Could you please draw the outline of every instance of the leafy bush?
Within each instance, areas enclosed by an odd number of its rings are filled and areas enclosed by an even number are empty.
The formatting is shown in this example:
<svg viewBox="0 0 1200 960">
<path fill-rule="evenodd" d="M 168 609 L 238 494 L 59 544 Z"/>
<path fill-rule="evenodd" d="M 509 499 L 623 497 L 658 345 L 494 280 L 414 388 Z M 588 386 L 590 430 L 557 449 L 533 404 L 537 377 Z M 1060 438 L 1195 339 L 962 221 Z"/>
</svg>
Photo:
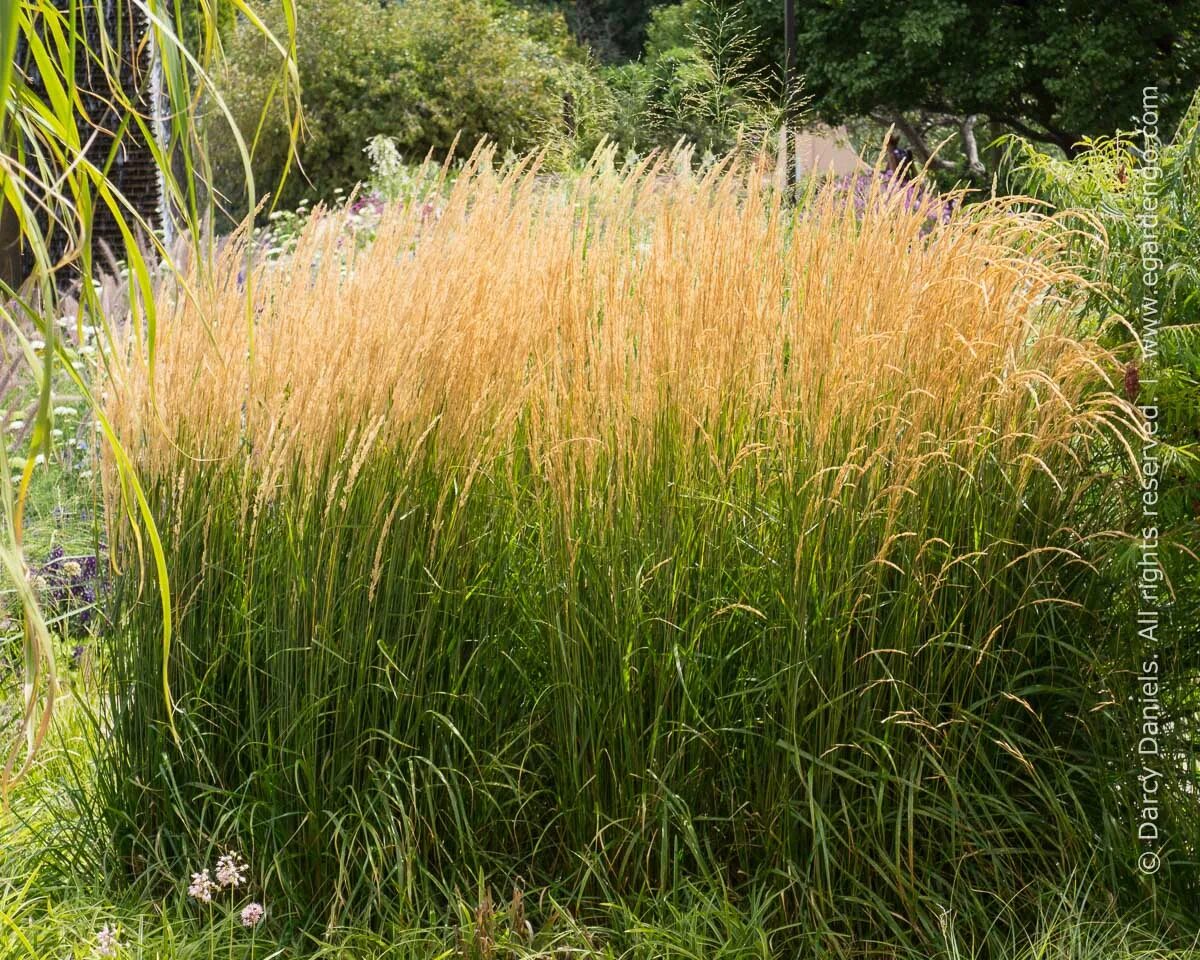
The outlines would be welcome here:
<svg viewBox="0 0 1200 960">
<path fill-rule="evenodd" d="M 332 200 L 334 187 L 350 188 L 369 173 L 364 148 L 372 136 L 391 136 L 410 160 L 449 150 L 457 138 L 470 145 L 487 135 L 504 148 L 522 151 L 565 136 L 564 99 L 569 93 L 574 101 L 574 127 L 585 144 L 597 142 L 594 113 L 605 108 L 603 94 L 582 50 L 570 39 L 561 15 L 543 14 L 480 0 L 410 0 L 396 5 L 363 0 L 306 0 L 299 4 L 298 66 L 306 125 L 299 151 L 300 169 L 289 176 L 278 201 L 292 207 L 303 197 Z M 257 140 L 254 168 L 260 190 L 273 190 L 285 173 L 289 144 L 289 117 L 281 110 L 273 110 L 260 131 L 259 118 L 279 69 L 279 56 L 259 32 L 243 26 L 228 45 L 227 60 L 218 83 L 248 143 Z M 236 217 L 244 213 L 243 174 L 227 128 L 217 122 L 210 137 L 217 190 L 228 199 Z"/>
<path fill-rule="evenodd" d="M 178 616 L 167 662 L 160 642 L 161 614 L 130 575 L 118 587 L 125 628 L 114 642 L 98 795 L 122 865 L 168 882 L 213 845 L 236 845 L 272 879 L 275 913 L 312 928 L 391 911 L 419 917 L 469 890 L 526 888 L 533 922 L 695 887 L 716 901 L 768 905 L 770 954 L 862 954 L 883 943 L 939 955 L 951 915 L 963 944 L 1009 943 L 996 907 L 1096 867 L 1101 900 L 1123 891 L 1139 897 L 1131 791 L 1118 782 L 1140 735 L 1128 698 L 1113 696 L 1112 639 L 1092 629 L 1109 596 L 1087 555 L 1125 490 L 1092 466 L 1136 431 L 1114 361 L 1047 292 L 1070 278 L 1044 225 L 1003 206 L 978 204 L 928 233 L 928 208 L 882 190 L 862 208 L 834 189 L 797 214 L 740 170 L 667 177 L 670 162 L 617 175 L 604 157 L 568 190 L 547 185 L 529 166 L 500 175 L 487 155 L 459 178 L 436 219 L 415 202 L 385 208 L 372 246 L 343 245 L 340 214 L 311 219 L 287 264 L 256 267 L 251 324 L 236 276 L 246 258 L 229 244 L 212 282 L 162 297 L 155 378 L 136 349 L 114 359 L 105 410 L 141 472 L 164 534 Z M 1177 840 L 1153 893 L 1163 918 L 1181 918 L 1196 883 L 1187 852 L 1199 839 L 1185 770 L 1164 767 L 1163 820 Z M 177 705 L 163 703 L 164 669 Z"/>
<path fill-rule="evenodd" d="M 605 70 L 605 77 L 615 102 L 610 136 L 617 144 L 640 151 L 671 147 L 681 140 L 696 146 L 700 153 L 724 154 L 743 142 L 757 148 L 784 115 L 773 77 L 754 65 L 757 53 L 754 34 L 736 10 L 721 9 L 706 0 L 690 0 L 684 4 L 660 7 L 652 13 L 644 59 Z"/>
<path fill-rule="evenodd" d="M 1169 610 L 1169 634 L 1191 652 L 1188 663 L 1175 663 L 1174 676 L 1190 703 L 1194 700 L 1190 679 L 1200 667 L 1200 651 L 1188 640 L 1200 615 L 1200 575 L 1193 552 L 1200 541 L 1200 98 L 1198 94 L 1171 141 L 1156 146 L 1157 158 L 1146 157 L 1146 144 L 1130 134 L 1087 142 L 1087 149 L 1070 161 L 1041 151 L 1019 138 L 1008 141 L 1013 186 L 1052 204 L 1067 231 L 1073 257 L 1085 266 L 1089 286 L 1083 310 L 1093 319 L 1121 318 L 1105 327 L 1109 342 L 1124 347 L 1122 355 L 1129 365 L 1125 387 L 1130 400 L 1155 407 L 1162 473 L 1157 479 L 1161 556 L 1175 599 Z M 1134 577 L 1136 557 L 1125 553 L 1119 574 L 1129 583 Z M 1162 264 L 1149 284 L 1144 256 Z M 1146 199 L 1152 201 L 1155 221 L 1144 216 Z M 1157 331 L 1147 328 L 1148 315 L 1156 321 Z"/>
</svg>

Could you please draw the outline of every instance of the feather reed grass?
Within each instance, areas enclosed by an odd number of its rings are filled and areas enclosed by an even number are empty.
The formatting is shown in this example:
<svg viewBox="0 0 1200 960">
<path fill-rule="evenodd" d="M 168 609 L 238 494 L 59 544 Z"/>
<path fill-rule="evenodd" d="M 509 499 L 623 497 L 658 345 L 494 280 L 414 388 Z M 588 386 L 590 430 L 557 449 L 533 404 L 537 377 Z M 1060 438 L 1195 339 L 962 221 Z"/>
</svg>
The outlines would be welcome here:
<svg viewBox="0 0 1200 960">
<path fill-rule="evenodd" d="M 1137 732 L 1113 686 L 1116 643 L 1094 633 L 1106 599 L 1101 552 L 1117 482 L 1104 467 L 1126 458 L 1138 425 L 1113 388 L 1114 360 L 1077 330 L 1057 294 L 1073 276 L 1046 224 L 1006 203 L 981 204 L 930 230 L 930 213 L 878 192 L 860 209 L 837 191 L 815 192 L 794 209 L 733 163 L 694 178 L 670 157 L 621 172 L 602 154 L 580 178 L 548 184 L 533 161 L 498 171 L 481 153 L 434 213 L 420 205 L 390 207 L 371 246 L 347 244 L 337 211 L 314 217 L 289 261 L 244 272 L 245 248 L 232 241 L 187 297 L 163 293 L 154 367 L 133 342 L 111 360 L 104 410 L 147 486 L 163 531 L 179 623 L 168 667 L 182 746 L 171 743 L 161 692 L 156 608 L 132 573 L 120 589 L 125 629 L 108 662 L 116 693 L 99 788 L 127 870 L 172 870 L 210 843 L 234 843 L 271 869 L 270 883 L 301 926 L 421 909 L 487 883 L 547 890 L 574 909 L 690 886 L 771 903 L 778 948 L 854 957 L 886 943 L 941 950 L 946 909 L 986 942 L 991 905 L 1090 864 L 1133 897 L 1130 794 L 1116 785 Z"/>
</svg>

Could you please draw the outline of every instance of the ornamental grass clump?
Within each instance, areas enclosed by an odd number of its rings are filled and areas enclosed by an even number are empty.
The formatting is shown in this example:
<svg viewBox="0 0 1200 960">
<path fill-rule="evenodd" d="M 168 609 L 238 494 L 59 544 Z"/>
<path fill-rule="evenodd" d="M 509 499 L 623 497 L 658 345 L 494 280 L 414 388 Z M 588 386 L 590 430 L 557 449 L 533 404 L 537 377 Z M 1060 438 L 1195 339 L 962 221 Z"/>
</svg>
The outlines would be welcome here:
<svg viewBox="0 0 1200 960">
<path fill-rule="evenodd" d="M 1038 219 L 998 203 L 977 205 L 928 230 L 930 211 L 878 195 L 858 207 L 835 189 L 794 210 L 733 164 L 694 178 L 669 159 L 618 173 L 604 156 L 570 183 L 547 182 L 532 163 L 498 173 L 482 154 L 455 183 L 434 220 L 416 204 L 388 206 L 371 245 L 340 244 L 342 214 L 314 215 L 287 261 L 250 267 L 236 242 L 184 292 L 164 291 L 153 366 L 134 342 L 111 363 L 104 408 L 144 481 L 167 551 L 175 618 L 168 665 L 176 743 L 162 690 L 161 609 L 131 563 L 116 592 L 123 628 L 107 661 L 114 693 L 99 790 L 123 861 L 136 873 L 192 861 L 203 836 L 250 836 L 294 922 L 319 928 L 364 917 L 409 916 L 475 888 L 545 890 L 581 915 L 652 892 L 701 888 L 772 904 L 773 942 L 855 953 L 878 941 L 940 950 L 939 919 L 950 909 L 979 941 L 995 935 L 992 906 L 1094 863 L 1110 871 L 1135 848 L 1120 778 L 1137 732 L 1109 681 L 1114 642 L 1089 634 L 1090 613 L 1105 601 L 1098 549 L 1114 482 L 1097 466 L 1123 459 L 1135 428 L 1111 357 L 1076 333 L 1054 291 L 1070 273 Z M 131 558 L 137 544 L 127 528 L 113 542 Z"/>
</svg>

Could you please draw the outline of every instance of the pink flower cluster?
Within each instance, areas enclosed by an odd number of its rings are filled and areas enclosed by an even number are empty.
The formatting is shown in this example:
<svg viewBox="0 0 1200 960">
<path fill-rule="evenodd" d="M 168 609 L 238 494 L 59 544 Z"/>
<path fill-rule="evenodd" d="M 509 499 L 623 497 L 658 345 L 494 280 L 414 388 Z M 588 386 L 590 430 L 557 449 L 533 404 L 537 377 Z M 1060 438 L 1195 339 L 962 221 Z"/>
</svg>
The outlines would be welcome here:
<svg viewBox="0 0 1200 960">
<path fill-rule="evenodd" d="M 244 859 L 237 852 L 229 851 L 219 857 L 212 872 L 207 868 L 191 875 L 191 881 L 187 890 L 188 896 L 203 904 L 210 904 L 217 892 L 224 889 L 235 890 L 247 884 L 248 867 Z M 265 917 L 265 909 L 260 902 L 251 902 L 242 909 L 240 916 L 242 925 L 246 927 L 256 927 Z"/>
</svg>

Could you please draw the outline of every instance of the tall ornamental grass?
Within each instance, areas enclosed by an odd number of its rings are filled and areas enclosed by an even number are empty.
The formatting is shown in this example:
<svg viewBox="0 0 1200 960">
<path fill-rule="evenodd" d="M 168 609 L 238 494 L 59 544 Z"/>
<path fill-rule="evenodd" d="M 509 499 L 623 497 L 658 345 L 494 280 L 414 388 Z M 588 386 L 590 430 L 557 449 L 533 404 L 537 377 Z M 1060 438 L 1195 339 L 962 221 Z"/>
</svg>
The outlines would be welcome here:
<svg viewBox="0 0 1200 960">
<path fill-rule="evenodd" d="M 531 163 L 497 173 L 486 154 L 459 179 L 443 203 L 390 206 L 371 246 L 345 242 L 339 212 L 313 218 L 290 260 L 247 272 L 240 243 L 227 244 L 207 283 L 161 297 L 155 365 L 131 343 L 110 368 L 104 407 L 147 489 L 163 535 L 177 620 L 168 662 L 177 744 L 161 690 L 160 608 L 134 565 L 119 590 L 124 629 L 113 645 L 99 790 L 123 870 L 168 880 L 226 844 L 264 865 L 274 912 L 313 929 L 364 917 L 416 918 L 473 891 L 524 889 L 533 925 L 548 921 L 550 899 L 585 919 L 603 903 L 696 887 L 769 904 L 778 948 L 865 954 L 880 942 L 942 950 L 949 914 L 960 938 L 987 939 L 999 906 L 1071 871 L 1096 870 L 1118 889 L 1137 861 L 1128 775 L 1138 731 L 1112 681 L 1117 640 L 1089 631 L 1107 598 L 1100 563 L 1114 487 L 1102 465 L 1130 456 L 1131 409 L 1111 391 L 1112 361 L 1094 341 L 1078 339 L 1053 290 L 1070 276 L 1044 226 L 997 203 L 931 228 L 930 211 L 878 192 L 864 205 L 834 191 L 793 210 L 734 165 L 701 177 L 666 175 L 670 161 L 619 173 L 603 157 L 570 185 L 548 183 Z M 1168 914 L 1185 883 L 1167 860 L 1157 893 Z M 1167 764 L 1166 820 L 1181 817 Z M 128 491 L 113 471 L 107 493 L 118 504 Z M 113 542 L 130 557 L 137 543 L 118 528 Z M 1193 819 L 1163 830 L 1183 844 Z"/>
<path fill-rule="evenodd" d="M 63 432 L 54 425 L 64 384 L 95 410 L 90 364 L 75 349 L 91 327 L 102 351 L 115 345 L 100 294 L 116 272 L 147 352 L 153 355 L 158 321 L 151 288 L 166 273 L 183 282 L 176 249 L 201 262 L 210 242 L 202 224 L 211 217 L 211 201 L 200 187 L 208 178 L 206 156 L 198 147 L 197 106 L 204 102 L 214 126 L 231 115 L 208 73 L 219 48 L 214 7 L 206 0 L 182 6 L 161 0 L 95 3 L 89 0 L 6 0 L 0 4 L 0 337 L 4 339 L 5 392 L 29 384 L 37 398 L 25 413 L 30 453 L 22 465 L 0 444 L 0 580 L 21 613 L 19 651 L 5 650 L 3 660 L 20 659 L 20 667 L 0 674 L 0 700 L 9 698 L 11 681 L 21 706 L 14 717 L 0 717 L 0 804 L 32 765 L 51 727 L 55 705 L 67 692 L 54 655 L 53 614 L 35 589 L 24 537 L 34 472 L 51 460 Z M 127 495 L 122 507 L 144 543 L 143 562 L 155 566 L 161 593 L 161 640 L 170 646 L 169 583 L 160 542 L 140 482 L 102 417 L 97 430 Z M 273 91 L 289 117 L 296 117 L 295 12 L 293 0 L 281 0 L 282 28 L 272 35 L 246 0 L 229 0 L 227 6 L 278 52 Z M 161 204 L 157 214 L 138 201 L 140 175 L 129 170 L 147 152 L 141 174 L 156 173 Z M 228 152 L 238 158 L 249 197 L 257 196 L 251 169 L 252 152 L 237 134 Z M 161 229 L 178 235 L 169 248 Z M 183 9 L 190 11 L 190 29 L 183 30 Z M 9 410 L 5 422 L 20 419 Z"/>
</svg>

